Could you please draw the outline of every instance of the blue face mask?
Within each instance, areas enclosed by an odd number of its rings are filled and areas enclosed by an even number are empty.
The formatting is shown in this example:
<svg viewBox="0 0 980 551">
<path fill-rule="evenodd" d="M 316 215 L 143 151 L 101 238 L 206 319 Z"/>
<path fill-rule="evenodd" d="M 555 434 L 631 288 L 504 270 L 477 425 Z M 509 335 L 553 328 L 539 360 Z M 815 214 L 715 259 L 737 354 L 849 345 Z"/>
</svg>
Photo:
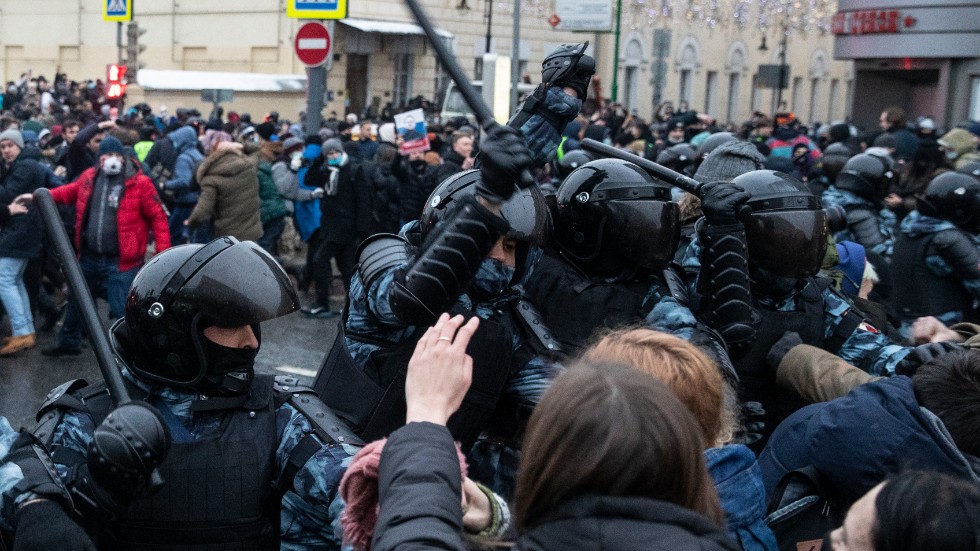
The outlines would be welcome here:
<svg viewBox="0 0 980 551">
<path fill-rule="evenodd" d="M 497 296 L 504 292 L 510 285 L 512 279 L 516 271 L 514 267 L 508 266 L 499 260 L 491 258 L 484 258 L 471 284 L 472 287 L 479 291 L 477 294 L 485 294 L 489 297 Z"/>
<path fill-rule="evenodd" d="M 329 158 L 326 163 L 331 166 L 341 166 L 346 159 L 346 154 L 343 154 L 335 158 Z"/>
</svg>

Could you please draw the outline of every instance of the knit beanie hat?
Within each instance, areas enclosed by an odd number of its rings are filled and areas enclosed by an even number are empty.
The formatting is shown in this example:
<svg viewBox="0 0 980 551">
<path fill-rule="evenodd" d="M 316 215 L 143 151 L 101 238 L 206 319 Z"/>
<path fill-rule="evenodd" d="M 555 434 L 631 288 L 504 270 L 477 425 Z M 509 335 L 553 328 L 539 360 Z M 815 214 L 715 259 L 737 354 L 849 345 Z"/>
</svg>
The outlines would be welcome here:
<svg viewBox="0 0 980 551">
<path fill-rule="evenodd" d="M 841 142 L 850 138 L 850 127 L 845 123 L 831 125 L 829 132 L 829 140 L 832 142 Z"/>
<path fill-rule="evenodd" d="M 360 551 L 369 551 L 379 511 L 379 465 L 383 449 L 388 439 L 381 439 L 368 444 L 359 451 L 352 460 L 339 485 L 339 492 L 345 503 L 345 508 L 341 518 L 344 539 Z M 462 476 L 467 477 L 467 465 L 458 442 L 456 448 Z"/>
<path fill-rule="evenodd" d="M 336 138 L 331 138 L 324 141 L 321 149 L 323 153 L 337 152 L 341 153 L 345 152 L 342 142 Z"/>
<path fill-rule="evenodd" d="M 44 125 L 40 122 L 36 120 L 27 120 L 22 124 L 21 129 L 28 131 L 32 131 L 36 133 L 43 129 Z"/>
<path fill-rule="evenodd" d="M 100 144 L 98 152 L 99 156 L 110 154 L 115 154 L 124 155 L 124 149 L 122 144 L 118 139 L 113 136 L 106 136 Z"/>
<path fill-rule="evenodd" d="M 841 241 L 836 244 L 836 248 L 839 256 L 839 264 L 835 267 L 845 275 L 841 282 L 841 291 L 850 296 L 856 296 L 860 288 L 865 269 L 866 255 L 864 247 L 860 244 L 848 241 Z"/>
<path fill-rule="evenodd" d="M 301 150 L 304 146 L 304 140 L 294 136 L 287 139 L 283 142 L 283 151 L 285 155 L 289 156 L 292 152 Z"/>
<path fill-rule="evenodd" d="M 20 131 L 15 129 L 8 129 L 0 134 L 0 142 L 5 140 L 9 140 L 15 143 L 19 148 L 24 149 L 24 141 L 22 135 Z"/>
<path fill-rule="evenodd" d="M 229 142 L 234 141 L 232 136 L 226 132 L 213 130 L 209 130 L 205 135 L 202 144 L 206 154 L 210 154 L 220 142 Z"/>
<path fill-rule="evenodd" d="M 765 164 L 766 160 L 754 145 L 748 142 L 739 140 L 724 143 L 712 151 L 704 160 L 694 175 L 694 179 L 702 183 L 706 183 L 718 181 L 730 181 L 736 177 L 751 171 L 762 169 Z"/>
<path fill-rule="evenodd" d="M 271 140 L 272 137 L 275 133 L 275 125 L 269 122 L 263 122 L 255 127 L 256 131 L 261 138 L 267 141 Z"/>
<path fill-rule="evenodd" d="M 21 132 L 22 138 L 25 144 L 30 144 L 37 145 L 39 141 L 39 137 L 37 133 L 33 131 L 29 130 L 22 130 Z"/>
</svg>

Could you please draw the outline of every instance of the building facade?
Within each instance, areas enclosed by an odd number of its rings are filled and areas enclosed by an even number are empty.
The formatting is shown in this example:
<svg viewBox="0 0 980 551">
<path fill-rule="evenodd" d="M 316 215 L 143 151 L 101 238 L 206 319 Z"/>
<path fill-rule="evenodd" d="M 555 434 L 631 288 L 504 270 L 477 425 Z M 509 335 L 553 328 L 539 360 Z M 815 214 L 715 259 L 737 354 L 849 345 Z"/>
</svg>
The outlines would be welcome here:
<svg viewBox="0 0 980 551">
<path fill-rule="evenodd" d="M 973 0 L 914 1 L 910 0 L 840 0 L 838 13 L 834 17 L 832 30 L 835 37 L 834 58 L 854 61 L 855 81 L 855 114 L 857 123 L 875 124 L 882 104 L 898 105 L 911 115 L 931 116 L 942 127 L 949 127 L 967 119 L 980 120 L 980 2 Z"/>
<path fill-rule="evenodd" d="M 556 11 L 556 0 L 520 0 L 518 55 L 512 56 L 514 4 L 511 0 L 421 0 L 468 75 L 479 79 L 484 52 L 516 57 L 522 71 L 537 83 L 541 61 L 558 43 L 591 41 L 590 52 L 596 57 L 603 96 L 610 98 L 617 57 L 616 99 L 643 118 L 650 119 L 658 102 L 686 100 L 692 109 L 711 114 L 721 122 L 741 123 L 755 110 L 770 112 L 776 108 L 773 89 L 757 86 L 760 65 L 784 65 L 787 78 L 781 100 L 806 123 L 848 118 L 856 78 L 851 62 L 834 60 L 829 10 L 789 17 L 791 2 L 784 0 L 662 0 L 654 11 L 649 0 L 621 0 L 618 42 L 614 31 L 580 32 L 556 30 L 548 20 Z M 286 17 L 285 0 L 202 0 L 192 3 L 175 0 L 146 0 L 135 4 L 134 22 L 141 28 L 139 64 L 150 70 L 255 73 L 270 75 L 304 75 L 304 68 L 293 52 L 293 39 L 300 22 Z M 336 22 L 332 44 L 332 66 L 328 76 L 325 114 L 379 110 L 389 103 L 397 106 L 414 97 L 440 98 L 449 80 L 403 2 L 396 0 L 359 0 L 349 2 L 348 19 Z M 27 69 L 50 77 L 57 69 L 75 79 L 104 77 L 106 65 L 125 57 L 126 27 L 102 21 L 100 4 L 86 0 L 47 0 L 31 3 L 0 0 L 0 48 L 4 81 L 14 80 Z M 304 93 L 289 85 L 280 90 L 235 89 L 235 100 L 225 108 L 256 113 L 274 109 L 291 119 L 305 106 Z M 129 103 L 145 99 L 158 109 L 161 105 L 209 108 L 195 89 L 137 87 L 130 69 Z M 815 0 L 805 4 L 825 6 L 830 0 Z M 607 0 L 614 14 L 618 0 Z"/>
</svg>

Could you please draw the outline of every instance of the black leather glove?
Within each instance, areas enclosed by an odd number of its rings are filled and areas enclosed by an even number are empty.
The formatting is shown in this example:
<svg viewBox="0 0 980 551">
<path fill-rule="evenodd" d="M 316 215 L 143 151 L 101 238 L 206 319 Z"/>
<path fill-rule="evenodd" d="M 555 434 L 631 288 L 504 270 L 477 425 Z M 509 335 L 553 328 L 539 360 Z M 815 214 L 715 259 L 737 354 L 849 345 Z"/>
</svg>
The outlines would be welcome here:
<svg viewBox="0 0 980 551">
<path fill-rule="evenodd" d="M 521 179 L 522 172 L 529 169 L 533 161 L 522 136 L 517 129 L 495 123 L 487 130 L 485 139 L 481 142 L 480 163 L 481 182 L 477 187 L 477 193 L 485 199 L 497 203 L 503 202 L 513 194 L 515 184 L 523 186 Z"/>
<path fill-rule="evenodd" d="M 12 547 L 13 551 L 47 551 L 55 549 L 73 551 L 96 551 L 96 548 L 84 530 L 70 518 L 63 508 L 56 502 L 48 500 L 40 500 L 23 506 L 18 511 L 16 517 L 16 530 Z"/>
<path fill-rule="evenodd" d="M 896 366 L 896 374 L 901 375 L 913 376 L 920 367 L 938 357 L 950 352 L 963 349 L 961 345 L 949 342 L 937 342 L 931 343 L 923 344 L 913 348 Z"/>
<path fill-rule="evenodd" d="M 786 354 L 797 345 L 804 344 L 799 334 L 795 332 L 787 331 L 782 336 L 770 349 L 766 357 L 766 363 L 771 369 L 775 371 Z"/>
<path fill-rule="evenodd" d="M 700 189 L 700 197 L 702 204 L 702 210 L 708 224 L 715 226 L 733 225 L 739 222 L 739 212 L 750 198 L 750 194 L 745 191 L 742 187 L 728 182 L 713 182 L 703 185 Z"/>
<path fill-rule="evenodd" d="M 129 402 L 114 409 L 95 430 L 89 448 L 87 463 L 92 480 L 112 495 L 114 499 L 123 503 L 129 498 L 150 494 L 162 485 L 162 479 L 156 469 L 165 460 L 171 441 L 170 434 L 160 415 L 154 408 L 143 402 Z"/>
</svg>

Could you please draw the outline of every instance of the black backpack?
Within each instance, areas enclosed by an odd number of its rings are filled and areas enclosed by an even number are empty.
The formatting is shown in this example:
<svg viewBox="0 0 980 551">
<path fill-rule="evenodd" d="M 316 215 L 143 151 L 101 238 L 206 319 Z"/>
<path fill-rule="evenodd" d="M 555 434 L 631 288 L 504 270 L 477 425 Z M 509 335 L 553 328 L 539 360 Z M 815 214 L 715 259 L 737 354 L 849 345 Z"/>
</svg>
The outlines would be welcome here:
<svg viewBox="0 0 980 551">
<path fill-rule="evenodd" d="M 783 476 L 770 498 L 768 509 L 769 513 L 765 521 L 775 535 L 780 551 L 820 551 L 825 535 L 842 524 L 846 511 L 839 499 L 834 496 L 827 481 L 811 464 L 801 469 L 792 471 Z"/>
</svg>

